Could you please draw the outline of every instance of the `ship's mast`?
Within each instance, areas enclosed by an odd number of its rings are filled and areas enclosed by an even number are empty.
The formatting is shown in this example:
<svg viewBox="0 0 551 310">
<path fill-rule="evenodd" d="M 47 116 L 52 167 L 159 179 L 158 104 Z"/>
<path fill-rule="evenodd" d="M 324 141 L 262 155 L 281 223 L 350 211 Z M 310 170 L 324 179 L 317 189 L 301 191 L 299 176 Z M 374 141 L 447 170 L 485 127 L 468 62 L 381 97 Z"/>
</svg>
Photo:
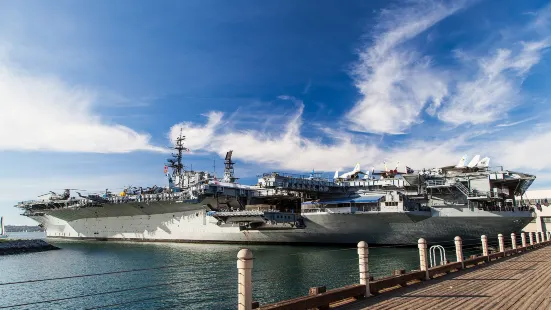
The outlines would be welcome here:
<svg viewBox="0 0 551 310">
<path fill-rule="evenodd" d="M 238 178 L 234 178 L 234 170 L 233 165 L 235 164 L 232 160 L 232 155 L 233 151 L 231 150 L 226 153 L 224 164 L 225 165 L 223 181 L 226 182 L 230 183 L 234 183 Z"/>
<path fill-rule="evenodd" d="M 178 176 L 178 186 L 180 186 L 183 181 L 183 173 L 184 167 L 182 161 L 184 151 L 188 151 L 190 150 L 183 145 L 185 138 L 182 133 L 182 129 L 180 129 L 180 135 L 176 139 L 174 147 L 173 147 L 176 151 L 176 153 L 173 153 L 171 159 L 168 159 L 168 166 L 172 168 L 172 176 L 174 177 Z"/>
</svg>

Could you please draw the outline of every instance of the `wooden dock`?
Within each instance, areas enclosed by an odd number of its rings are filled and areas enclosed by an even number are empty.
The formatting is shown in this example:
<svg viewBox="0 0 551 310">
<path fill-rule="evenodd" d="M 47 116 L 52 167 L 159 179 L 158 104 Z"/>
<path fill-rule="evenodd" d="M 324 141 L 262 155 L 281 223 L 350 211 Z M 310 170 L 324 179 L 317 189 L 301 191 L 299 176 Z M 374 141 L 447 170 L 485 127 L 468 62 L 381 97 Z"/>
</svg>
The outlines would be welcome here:
<svg viewBox="0 0 551 310">
<path fill-rule="evenodd" d="M 369 274 L 369 254 L 367 242 L 359 242 L 357 247 L 359 268 L 359 283 L 335 289 L 327 290 L 325 286 L 311 288 L 308 295 L 264 305 L 253 301 L 252 290 L 252 279 L 253 257 L 251 250 L 243 249 L 238 253 L 237 267 L 238 271 L 238 310 L 258 309 L 262 310 L 335 309 L 349 310 L 364 309 L 530 309 L 551 309 L 551 297 L 547 292 L 551 279 L 551 239 L 551 232 L 539 232 L 534 234 L 530 232 L 527 237 L 525 233 L 520 234 L 520 245 L 517 233 L 511 233 L 509 241 L 500 233 L 497 237 L 499 250 L 490 251 L 486 234 L 481 236 L 481 253 L 472 255 L 467 259 L 463 254 L 463 241 L 459 235 L 454 238 L 456 257 L 456 262 L 450 262 L 443 257 L 439 265 L 435 259 L 437 249 L 445 250 L 441 245 L 434 245 L 427 249 L 427 241 L 421 237 L 418 242 L 420 268 L 409 272 L 403 270 L 394 270 L 391 276 L 374 279 Z"/>
<path fill-rule="evenodd" d="M 551 282 L 551 247 L 544 247 L 537 250 L 495 261 L 485 266 L 481 266 L 473 270 L 468 269 L 449 274 L 435 279 L 355 302 L 338 308 L 344 310 L 369 309 L 498 309 L 551 309 L 551 296 L 549 292 L 549 286 Z"/>
</svg>

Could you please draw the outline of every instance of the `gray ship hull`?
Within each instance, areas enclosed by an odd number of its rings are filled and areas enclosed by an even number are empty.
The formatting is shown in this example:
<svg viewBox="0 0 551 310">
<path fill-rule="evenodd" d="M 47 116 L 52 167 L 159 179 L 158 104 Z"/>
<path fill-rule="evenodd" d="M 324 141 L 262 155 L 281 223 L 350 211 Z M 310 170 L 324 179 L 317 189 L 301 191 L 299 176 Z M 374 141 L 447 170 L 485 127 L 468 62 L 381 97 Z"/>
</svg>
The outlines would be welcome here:
<svg viewBox="0 0 551 310">
<path fill-rule="evenodd" d="M 282 224 L 271 224 L 255 229 L 244 230 L 237 225 L 219 225 L 218 220 L 207 214 L 208 209 L 204 201 L 199 203 L 160 202 L 115 204 L 77 209 L 67 209 L 49 210 L 29 217 L 44 225 L 48 237 L 59 238 L 108 240 L 219 243 L 269 243 L 355 244 L 360 241 L 365 241 L 371 244 L 391 245 L 396 244 L 416 244 L 419 238 L 425 238 L 430 243 L 452 242 L 455 236 L 461 236 L 466 243 L 478 243 L 482 234 L 497 240 L 497 234 L 501 233 L 505 235 L 519 231 L 532 220 L 532 214 L 526 211 L 520 212 L 493 212 L 469 209 L 465 207 L 443 208 L 434 208 L 430 211 L 414 211 L 334 213 L 304 213 L 306 228 L 298 228 Z"/>
</svg>

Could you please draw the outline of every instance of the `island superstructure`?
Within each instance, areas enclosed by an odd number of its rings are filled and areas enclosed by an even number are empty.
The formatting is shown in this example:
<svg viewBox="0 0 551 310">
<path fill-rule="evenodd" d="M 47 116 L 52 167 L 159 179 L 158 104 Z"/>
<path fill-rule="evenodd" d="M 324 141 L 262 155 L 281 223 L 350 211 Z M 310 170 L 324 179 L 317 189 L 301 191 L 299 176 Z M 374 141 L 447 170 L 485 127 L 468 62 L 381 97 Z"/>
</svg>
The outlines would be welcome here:
<svg viewBox="0 0 551 310">
<path fill-rule="evenodd" d="M 185 170 L 182 161 L 185 137 L 181 135 L 175 142 L 175 153 L 165 168 L 168 187 L 128 188 L 118 194 L 110 192 L 73 196 L 70 189 L 59 195 L 53 193 L 38 200 L 20 202 L 17 207 L 25 210 L 23 214 L 37 221 L 46 231 L 47 237 L 108 240 L 160 241 L 181 242 L 278 243 L 355 243 L 361 240 L 374 244 L 414 244 L 421 235 L 430 241 L 451 240 L 458 234 L 467 239 L 479 239 L 481 234 L 496 234 L 505 231 L 519 231 L 534 218 L 532 211 L 519 200 L 536 177 L 528 174 L 490 167 L 488 158 L 475 157 L 467 165 L 465 156 L 457 165 L 435 169 L 415 170 L 408 167 L 402 172 L 397 169 L 361 172 L 359 164 L 350 172 L 328 179 L 317 173 L 304 176 L 274 172 L 261 175 L 255 185 L 238 184 L 233 171 L 232 150 L 226 154 L 224 176 L 220 181 L 212 173 Z"/>
</svg>

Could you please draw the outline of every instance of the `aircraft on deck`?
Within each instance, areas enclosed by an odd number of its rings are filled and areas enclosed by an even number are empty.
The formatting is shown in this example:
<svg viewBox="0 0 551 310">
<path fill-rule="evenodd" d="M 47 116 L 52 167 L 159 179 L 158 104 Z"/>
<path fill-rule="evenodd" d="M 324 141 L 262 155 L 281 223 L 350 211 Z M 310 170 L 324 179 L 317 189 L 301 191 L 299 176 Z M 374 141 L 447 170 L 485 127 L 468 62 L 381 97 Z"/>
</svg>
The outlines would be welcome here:
<svg viewBox="0 0 551 310">
<path fill-rule="evenodd" d="M 68 200 L 70 197 L 70 190 L 72 189 L 65 189 L 62 194 L 57 194 L 56 192 L 50 191 L 48 193 L 37 196 L 40 197 L 49 196 L 45 198 L 42 198 L 42 200 L 48 200 L 53 201 Z"/>
<path fill-rule="evenodd" d="M 373 166 L 372 170 L 371 175 L 374 179 L 376 177 L 374 176 L 379 176 L 383 178 L 393 178 L 399 175 L 406 174 L 410 174 L 414 172 L 414 170 L 407 166 L 405 166 L 405 171 L 403 172 L 398 171 L 398 167 L 401 166 L 399 160 L 396 164 L 395 169 L 388 169 L 386 162 L 384 162 L 384 170 L 380 171 L 375 171 Z"/>
<path fill-rule="evenodd" d="M 456 171 L 477 171 L 481 169 L 485 169 L 489 167 L 490 159 L 489 157 L 485 157 L 480 160 L 481 155 L 475 155 L 466 165 L 468 156 L 466 154 L 461 157 L 458 163 L 454 166 L 450 166 L 442 167 L 441 170 Z"/>
<path fill-rule="evenodd" d="M 338 170 L 335 172 L 334 179 L 342 181 L 343 180 L 354 180 L 359 179 L 359 175 L 362 174 L 367 174 L 360 170 L 360 163 L 357 163 L 352 171 L 350 171 L 339 176 L 339 172 Z"/>
<path fill-rule="evenodd" d="M 383 178 L 393 178 L 398 175 L 405 174 L 410 174 L 415 171 L 409 167 L 405 166 L 405 172 L 399 172 L 398 169 L 400 162 L 397 162 L 395 169 L 388 169 L 386 162 L 384 162 L 384 170 L 379 171 L 375 171 L 375 167 L 372 167 L 371 171 L 367 171 L 365 172 L 361 171 L 359 162 L 356 164 L 355 168 L 351 171 L 343 174 L 339 176 L 338 170 L 335 172 L 334 179 L 338 181 L 349 180 L 355 180 L 360 179 L 359 175 L 364 175 L 363 179 L 366 180 L 370 179 Z"/>
</svg>

